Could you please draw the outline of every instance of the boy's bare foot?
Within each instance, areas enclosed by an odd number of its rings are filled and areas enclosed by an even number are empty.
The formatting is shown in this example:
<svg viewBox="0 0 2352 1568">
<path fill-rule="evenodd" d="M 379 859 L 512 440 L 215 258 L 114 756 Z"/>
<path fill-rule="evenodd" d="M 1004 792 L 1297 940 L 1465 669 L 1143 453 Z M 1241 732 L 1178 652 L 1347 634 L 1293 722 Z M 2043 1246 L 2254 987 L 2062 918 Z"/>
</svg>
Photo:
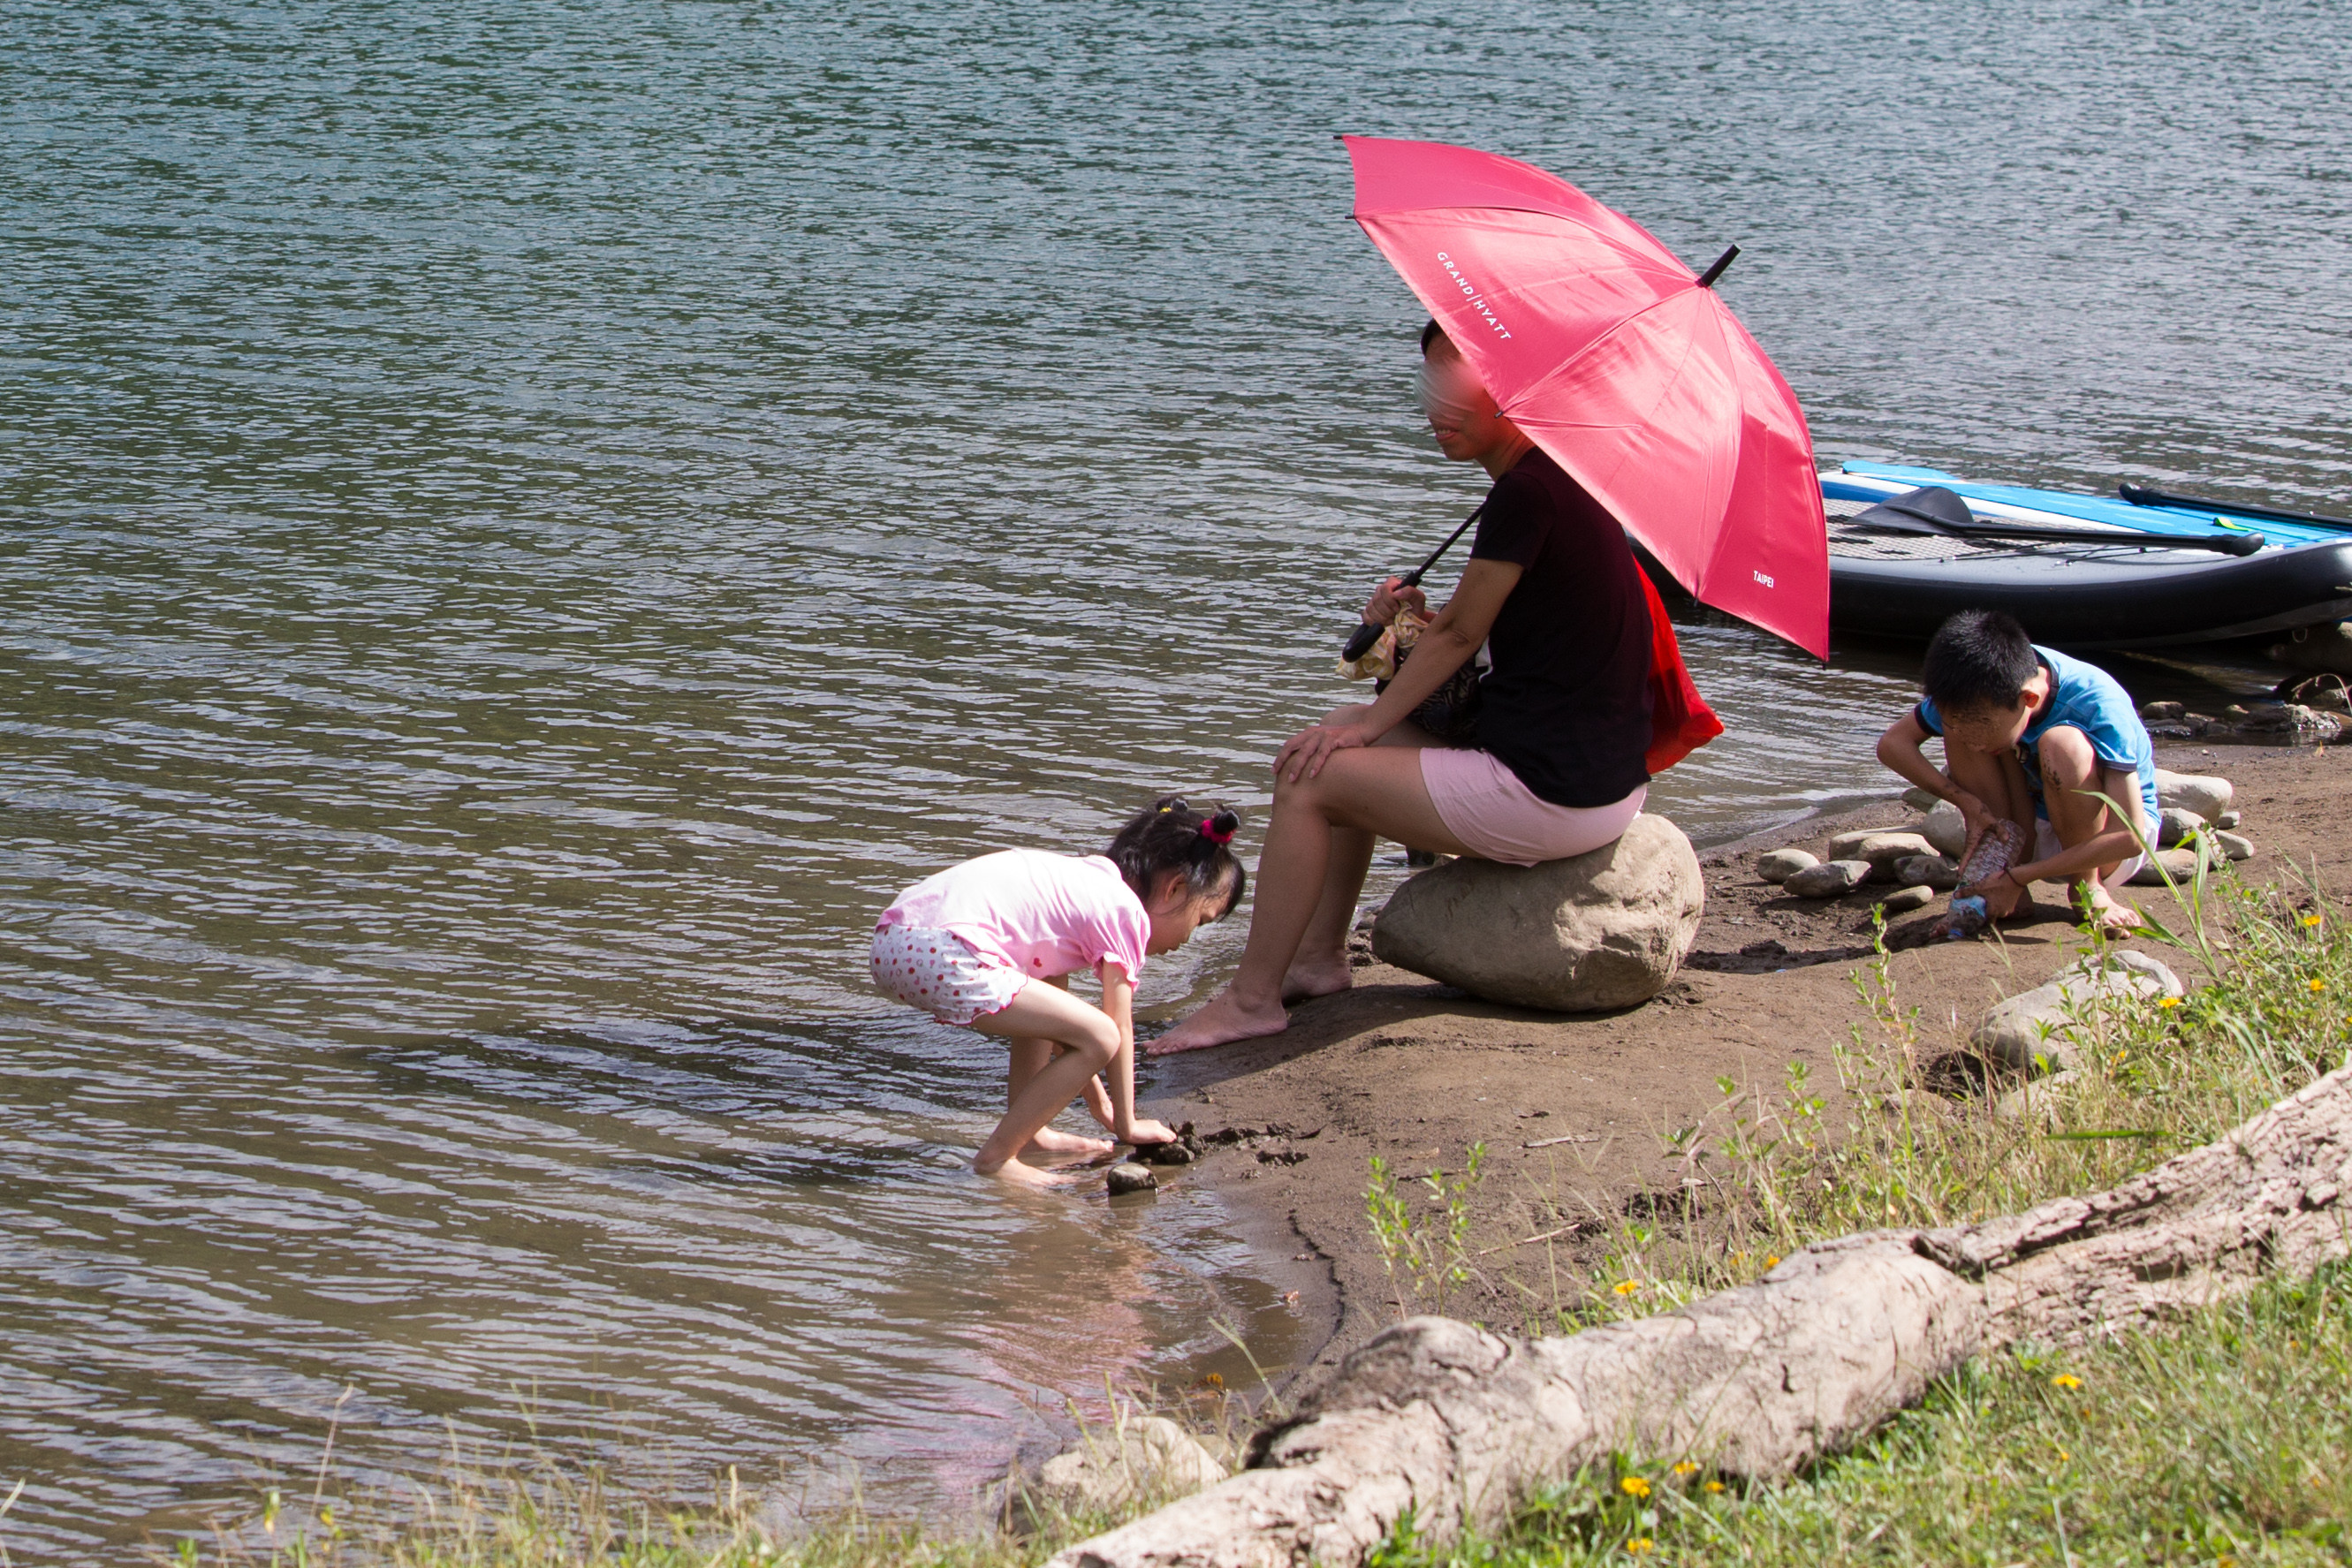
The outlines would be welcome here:
<svg viewBox="0 0 2352 1568">
<path fill-rule="evenodd" d="M 1352 988 L 1352 970 L 1343 954 L 1337 959 L 1296 960 L 1285 977 L 1282 987 L 1282 998 L 1286 1005 L 1345 991 Z"/>
<path fill-rule="evenodd" d="M 1046 1128 L 1034 1135 L 1024 1151 L 1053 1155 L 1071 1155 L 1096 1156 L 1110 1154 L 1116 1146 L 1112 1142 Z"/>
<path fill-rule="evenodd" d="M 1278 1002 L 1268 1009 L 1249 1009 L 1238 1000 L 1229 988 L 1165 1034 L 1149 1043 L 1145 1052 L 1150 1055 L 1160 1056 L 1279 1033 L 1286 1028 L 1288 1017 Z"/>
<path fill-rule="evenodd" d="M 2092 883 L 2089 892 L 2084 896 L 2088 907 L 2086 920 L 2095 924 L 2103 934 L 2111 937 L 2126 936 L 2136 933 L 2141 925 L 2143 917 L 2137 910 L 2117 903 L 2098 883 Z"/>
</svg>

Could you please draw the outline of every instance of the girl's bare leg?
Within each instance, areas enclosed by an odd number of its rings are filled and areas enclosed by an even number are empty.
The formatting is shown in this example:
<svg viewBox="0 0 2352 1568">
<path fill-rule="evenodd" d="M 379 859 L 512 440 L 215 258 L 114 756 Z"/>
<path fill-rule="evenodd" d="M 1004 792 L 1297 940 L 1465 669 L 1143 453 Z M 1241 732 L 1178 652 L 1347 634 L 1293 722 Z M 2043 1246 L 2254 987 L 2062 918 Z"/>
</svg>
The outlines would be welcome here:
<svg viewBox="0 0 2352 1568">
<path fill-rule="evenodd" d="M 973 1158 L 974 1170 L 1026 1185 L 1048 1185 L 1054 1178 L 1020 1163 L 1015 1156 L 1034 1141 L 1040 1130 L 1083 1092 L 1087 1081 L 1111 1062 L 1119 1047 L 1118 1029 L 1107 1015 L 1058 988 L 1031 980 L 1006 1009 L 974 1020 L 972 1027 L 982 1032 L 1016 1041 L 1042 1040 L 1050 1048 L 1044 1061 L 1029 1056 L 1033 1068 L 1025 1082 L 1009 1088 L 1007 1113 Z"/>
<path fill-rule="evenodd" d="M 1344 750 L 1330 756 L 1318 777 L 1294 781 L 1278 775 L 1271 817 L 1260 859 L 1249 937 L 1234 978 L 1225 990 L 1147 1049 L 1156 1056 L 1276 1033 L 1287 1026 L 1281 988 L 1329 888 L 1337 830 L 1350 829 L 1444 852 L 1468 853 L 1439 818 L 1423 780 L 1416 747 L 1378 746 Z"/>
<path fill-rule="evenodd" d="M 1037 1036 L 1010 1039 L 1010 1062 L 1007 1096 L 1008 1111 L 1030 1081 L 1048 1063 L 1061 1048 L 1053 1041 Z M 1110 1153 L 1117 1146 L 1108 1141 L 1058 1131 L 1048 1124 L 1035 1133 L 1023 1152 L 1061 1155 L 1099 1155 Z"/>
</svg>

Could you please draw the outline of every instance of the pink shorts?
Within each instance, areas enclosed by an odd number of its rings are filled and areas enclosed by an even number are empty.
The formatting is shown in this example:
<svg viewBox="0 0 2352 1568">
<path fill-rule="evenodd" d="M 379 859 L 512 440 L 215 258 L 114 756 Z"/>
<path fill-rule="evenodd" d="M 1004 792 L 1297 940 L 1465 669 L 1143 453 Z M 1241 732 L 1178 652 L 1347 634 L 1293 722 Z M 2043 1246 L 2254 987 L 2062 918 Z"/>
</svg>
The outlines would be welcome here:
<svg viewBox="0 0 2352 1568">
<path fill-rule="evenodd" d="M 1639 813 L 1646 796 L 1646 784 L 1615 803 L 1593 808 L 1570 808 L 1549 802 L 1533 794 L 1510 769 L 1489 753 L 1474 749 L 1429 747 L 1420 752 L 1423 779 L 1440 819 L 1455 838 L 1479 858 L 1522 866 L 1576 856 L 1615 841 Z"/>
<path fill-rule="evenodd" d="M 978 1018 L 1002 1010 L 1017 997 L 1029 979 L 1001 959 L 979 952 L 951 932 L 903 925 L 879 927 L 874 936 L 871 962 L 873 979 L 884 992 L 934 1017 L 940 1022 L 967 1026 Z"/>
</svg>

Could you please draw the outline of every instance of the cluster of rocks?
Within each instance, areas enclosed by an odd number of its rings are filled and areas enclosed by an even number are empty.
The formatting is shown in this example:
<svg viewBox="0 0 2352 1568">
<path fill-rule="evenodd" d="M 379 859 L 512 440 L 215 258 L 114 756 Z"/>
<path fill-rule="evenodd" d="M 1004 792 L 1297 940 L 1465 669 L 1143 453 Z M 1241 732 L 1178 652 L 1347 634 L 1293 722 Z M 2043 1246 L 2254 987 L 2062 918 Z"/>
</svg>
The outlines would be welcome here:
<svg viewBox="0 0 2352 1568">
<path fill-rule="evenodd" d="M 2307 677 L 2283 683 L 2278 695 L 2283 698 L 2301 699 L 2228 705 L 2217 716 L 2193 712 L 2179 702 L 2151 702 L 2139 711 L 2151 735 L 2167 738 L 2194 738 L 2279 746 L 2326 744 L 2344 739 L 2352 728 L 2345 716 L 2345 684 L 2340 677 Z"/>
<path fill-rule="evenodd" d="M 1906 790 L 1903 800 L 1923 815 L 1906 828 L 1860 829 L 1832 836 L 1821 855 L 1795 847 L 1765 852 L 1757 861 L 1758 876 L 1799 898 L 1834 899 L 1875 884 L 1895 888 L 1877 902 L 1889 915 L 1923 907 L 1958 884 L 1958 855 L 1966 845 L 1966 824 L 1958 807 L 1922 789 Z M 2158 770 L 2158 853 L 2133 879 L 2136 884 L 2160 885 L 2159 863 L 2177 880 L 2195 873 L 2200 839 L 2212 859 L 2245 860 L 2256 852 L 2252 841 L 2235 832 L 2241 815 L 2232 808 L 2233 786 L 2224 778 Z"/>
<path fill-rule="evenodd" d="M 1106 1175 L 1106 1192 L 1114 1197 L 1157 1190 L 1160 1179 L 1155 1167 L 1182 1166 L 1202 1159 L 1214 1148 L 1234 1148 L 1253 1153 L 1259 1164 L 1288 1166 L 1305 1161 L 1308 1154 L 1292 1145 L 1317 1138 L 1323 1129 L 1320 1125 L 1302 1129 L 1283 1122 L 1263 1126 L 1230 1126 L 1202 1134 L 1191 1121 L 1184 1122 L 1176 1130 L 1179 1138 L 1174 1143 L 1134 1146 L 1126 1161 L 1110 1166 Z"/>
</svg>

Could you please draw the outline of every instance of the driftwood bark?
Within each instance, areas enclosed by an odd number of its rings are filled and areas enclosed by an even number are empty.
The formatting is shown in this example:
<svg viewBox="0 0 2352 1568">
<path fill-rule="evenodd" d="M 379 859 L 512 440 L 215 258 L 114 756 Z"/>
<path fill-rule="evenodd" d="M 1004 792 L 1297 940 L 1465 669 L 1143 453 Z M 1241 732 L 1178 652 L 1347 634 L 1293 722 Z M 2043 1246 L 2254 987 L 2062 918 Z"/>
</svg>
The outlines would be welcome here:
<svg viewBox="0 0 2352 1568">
<path fill-rule="evenodd" d="M 2103 1194 L 2056 1200 L 2020 1215 L 1965 1228 L 1865 1233 L 1802 1249 L 1759 1281 L 1673 1312 L 1553 1340 L 1522 1341 L 1441 1318 L 1413 1318 L 1369 1342 L 1298 1417 L 1259 1434 L 1242 1474 L 1055 1555 L 1047 1568 L 1248 1568 L 1359 1563 L 1409 1509 L 1425 1537 L 1500 1527 L 1528 1493 L 1618 1449 L 1694 1458 L 1729 1474 L 1773 1478 L 1858 1438 L 1974 1356 L 2021 1340 L 2068 1343 L 2161 1321 L 2242 1290 L 2269 1271 L 2300 1272 L 2352 1253 L 2352 1066 L 2325 1077 L 2224 1136 Z"/>
</svg>

